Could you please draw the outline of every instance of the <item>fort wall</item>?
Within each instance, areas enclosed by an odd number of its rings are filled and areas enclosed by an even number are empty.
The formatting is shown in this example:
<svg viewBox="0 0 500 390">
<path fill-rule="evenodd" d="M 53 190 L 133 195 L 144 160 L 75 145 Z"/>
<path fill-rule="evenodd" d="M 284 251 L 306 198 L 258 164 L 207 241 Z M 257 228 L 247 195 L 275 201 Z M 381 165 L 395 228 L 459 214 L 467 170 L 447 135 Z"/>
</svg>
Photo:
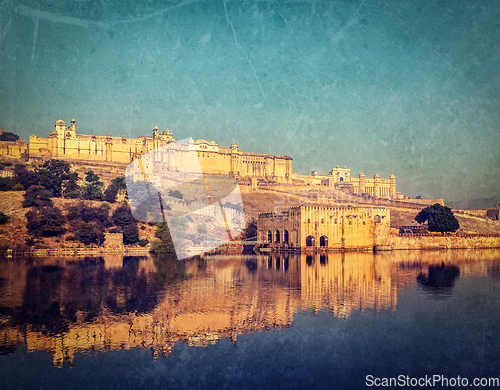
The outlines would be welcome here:
<svg viewBox="0 0 500 390">
<path fill-rule="evenodd" d="M 380 245 L 384 248 L 390 248 L 393 250 L 410 250 L 433 249 L 475 249 L 496 248 L 500 248 L 500 236 L 477 234 L 479 235 L 471 235 L 467 237 L 445 236 L 420 236 L 416 235 L 400 236 L 391 235 L 384 239 L 380 239 Z"/>
<path fill-rule="evenodd" d="M 54 131 L 47 137 L 39 137 L 32 135 L 29 141 L 29 158 L 38 159 L 62 158 L 71 160 L 107 163 L 122 163 L 127 164 L 147 153 L 166 146 L 181 152 L 193 150 L 197 152 L 203 173 L 229 175 L 238 178 L 249 178 L 256 177 L 261 179 L 283 183 L 289 183 L 292 175 L 292 158 L 288 156 L 282 156 L 245 152 L 238 148 L 237 144 L 233 144 L 229 147 L 220 146 L 213 141 L 199 140 L 195 141 L 191 140 L 186 144 L 177 144 L 168 128 L 160 134 L 157 127 L 154 128 L 152 136 L 141 136 L 137 138 L 113 137 L 109 134 L 105 136 L 76 134 L 76 122 L 73 117 L 70 126 L 66 126 L 65 122 L 61 120 L 56 121 Z M 167 170 L 178 170 L 174 160 L 174 154 L 170 152 L 162 163 L 166 164 Z"/>
</svg>

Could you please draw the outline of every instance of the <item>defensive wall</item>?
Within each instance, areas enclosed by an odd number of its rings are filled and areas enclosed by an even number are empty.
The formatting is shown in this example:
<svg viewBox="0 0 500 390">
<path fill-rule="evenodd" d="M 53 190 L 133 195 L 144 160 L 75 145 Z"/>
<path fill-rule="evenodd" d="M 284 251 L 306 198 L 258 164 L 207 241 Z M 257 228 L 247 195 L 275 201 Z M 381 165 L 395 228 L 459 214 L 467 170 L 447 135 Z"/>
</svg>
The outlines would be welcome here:
<svg viewBox="0 0 500 390">
<path fill-rule="evenodd" d="M 105 136 L 88 135 L 76 133 L 76 121 L 73 117 L 70 127 L 62 120 L 56 121 L 54 131 L 47 137 L 30 136 L 29 143 L 29 158 L 37 159 L 63 158 L 69 160 L 81 160 L 108 163 L 129 163 L 143 155 L 166 146 L 181 153 L 189 151 L 197 151 L 202 172 L 209 174 L 220 174 L 229 175 L 237 178 L 252 177 L 278 182 L 289 183 L 292 173 L 292 158 L 288 156 L 280 156 L 257 153 L 243 152 L 234 142 L 230 147 L 220 146 L 215 141 L 197 140 L 189 140 L 187 144 L 177 144 L 168 128 L 161 133 L 154 127 L 152 136 L 142 136 L 135 138 Z M 175 172 L 178 168 L 175 162 L 175 153 L 162 153 L 162 168 Z"/>
<path fill-rule="evenodd" d="M 411 250 L 434 249 L 475 249 L 500 248 L 500 234 L 467 234 L 447 235 L 443 236 L 423 234 L 391 234 L 385 238 L 381 238 L 379 242 L 380 246 L 374 249 L 385 250 Z"/>
</svg>

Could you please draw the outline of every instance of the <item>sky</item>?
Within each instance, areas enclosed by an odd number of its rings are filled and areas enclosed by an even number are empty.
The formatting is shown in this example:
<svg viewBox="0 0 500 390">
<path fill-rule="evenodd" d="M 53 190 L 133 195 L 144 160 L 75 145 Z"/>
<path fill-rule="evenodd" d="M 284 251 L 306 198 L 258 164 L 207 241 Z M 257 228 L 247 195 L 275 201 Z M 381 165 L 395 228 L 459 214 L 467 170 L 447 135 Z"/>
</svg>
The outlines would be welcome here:
<svg viewBox="0 0 500 390">
<path fill-rule="evenodd" d="M 0 127 L 27 140 L 31 134 L 46 137 L 52 132 L 56 120 L 77 121 L 77 133 L 134 137 L 152 134 L 152 128 L 169 129 L 177 140 L 187 138 L 213 140 L 226 147 L 235 141 L 243 151 L 292 156 L 294 172 L 327 174 L 335 165 L 350 167 L 352 176 L 378 174 L 383 178 L 397 176 L 397 190 L 405 195 L 452 201 L 489 197 L 500 194 L 500 2 L 495 0 L 433 0 L 222 1 L 43 0 L 4 1 L 0 3 Z"/>
</svg>

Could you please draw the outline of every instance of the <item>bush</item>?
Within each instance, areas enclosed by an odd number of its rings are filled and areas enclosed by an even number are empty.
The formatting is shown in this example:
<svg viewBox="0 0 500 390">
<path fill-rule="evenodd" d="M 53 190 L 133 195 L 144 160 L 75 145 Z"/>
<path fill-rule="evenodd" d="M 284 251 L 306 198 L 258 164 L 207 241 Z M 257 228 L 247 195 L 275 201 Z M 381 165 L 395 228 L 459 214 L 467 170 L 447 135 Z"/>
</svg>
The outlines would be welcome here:
<svg viewBox="0 0 500 390">
<path fill-rule="evenodd" d="M 10 190 L 12 186 L 11 181 L 12 180 L 8 177 L 4 178 L 0 178 L 0 191 L 10 191 Z"/>
<path fill-rule="evenodd" d="M 25 189 L 23 185 L 19 183 L 18 183 L 14 185 L 11 190 L 14 191 L 24 191 L 24 189 Z"/>
<path fill-rule="evenodd" d="M 142 247 L 146 246 L 149 242 L 147 239 L 139 239 L 138 244 Z"/>
<path fill-rule="evenodd" d="M 121 228 L 123 235 L 123 242 L 125 245 L 129 244 L 133 244 L 139 241 L 139 234 L 138 230 L 137 221 L 133 217 L 130 208 L 128 204 L 124 203 L 114 211 L 112 217 L 113 223 L 117 226 Z"/>
<path fill-rule="evenodd" d="M 52 196 L 52 192 L 48 190 L 41 186 L 30 186 L 24 195 L 24 199 L 22 205 L 24 208 L 31 207 L 41 207 L 52 206 L 52 200 L 49 198 Z"/>
<path fill-rule="evenodd" d="M 68 208 L 67 217 L 68 221 L 73 221 L 77 224 L 82 221 L 86 223 L 93 222 L 102 230 L 106 227 L 112 226 L 112 222 L 109 216 L 109 205 L 103 204 L 98 207 L 93 207 L 89 205 L 82 201 L 81 201 L 73 205 Z"/>
<path fill-rule="evenodd" d="M 91 200 L 101 200 L 103 196 L 102 192 L 102 188 L 103 184 L 100 180 L 98 175 L 91 170 L 86 172 L 86 178 L 85 180 L 88 184 L 81 188 L 81 193 L 84 199 Z"/>
<path fill-rule="evenodd" d="M 107 187 L 107 188 L 104 194 L 104 200 L 110 203 L 114 203 L 116 200 L 116 199 L 118 192 L 118 187 L 113 183 Z"/>
<path fill-rule="evenodd" d="M 64 223 L 65 225 L 65 217 L 57 207 L 51 207 L 49 206 L 38 209 L 34 208 L 26 213 L 27 223 L 27 228 L 30 235 L 37 236 L 43 236 L 47 237 L 54 236 L 59 236 L 65 232 Z"/>
<path fill-rule="evenodd" d="M 86 245 L 95 244 L 99 245 L 103 243 L 105 238 L 104 232 L 97 226 L 93 223 L 81 222 L 78 227 L 74 235 L 78 240 Z"/>
<path fill-rule="evenodd" d="M 9 217 L 8 215 L 0 211 L 0 225 L 6 223 L 8 221 Z"/>
</svg>

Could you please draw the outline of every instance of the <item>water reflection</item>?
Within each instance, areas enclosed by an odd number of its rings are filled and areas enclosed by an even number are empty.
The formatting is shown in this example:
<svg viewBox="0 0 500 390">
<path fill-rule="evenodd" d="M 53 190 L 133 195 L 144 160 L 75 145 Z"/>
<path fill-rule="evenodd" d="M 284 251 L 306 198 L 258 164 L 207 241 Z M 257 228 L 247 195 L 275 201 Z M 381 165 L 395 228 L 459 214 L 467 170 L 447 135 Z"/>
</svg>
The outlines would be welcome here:
<svg viewBox="0 0 500 390">
<path fill-rule="evenodd" d="M 472 275 L 498 278 L 500 253 L 496 251 L 478 251 L 416 252 L 364 253 L 290 255 L 286 254 L 269 254 L 250 256 L 215 256 L 179 262 L 173 258 L 118 256 L 79 258 L 20 260 L 0 259 L 0 353 L 13 353 L 18 346 L 26 344 L 29 351 L 46 350 L 52 355 L 54 366 L 73 365 L 75 354 L 135 348 L 148 349 L 155 356 L 168 356 L 176 342 L 180 342 L 195 346 L 207 346 L 224 337 L 235 342 L 240 334 L 292 327 L 295 313 L 306 310 L 328 312 L 340 319 L 349 317 L 353 312 L 392 312 L 397 309 L 397 294 L 413 286 L 419 286 L 427 294 L 452 294 L 458 279 Z"/>
</svg>

